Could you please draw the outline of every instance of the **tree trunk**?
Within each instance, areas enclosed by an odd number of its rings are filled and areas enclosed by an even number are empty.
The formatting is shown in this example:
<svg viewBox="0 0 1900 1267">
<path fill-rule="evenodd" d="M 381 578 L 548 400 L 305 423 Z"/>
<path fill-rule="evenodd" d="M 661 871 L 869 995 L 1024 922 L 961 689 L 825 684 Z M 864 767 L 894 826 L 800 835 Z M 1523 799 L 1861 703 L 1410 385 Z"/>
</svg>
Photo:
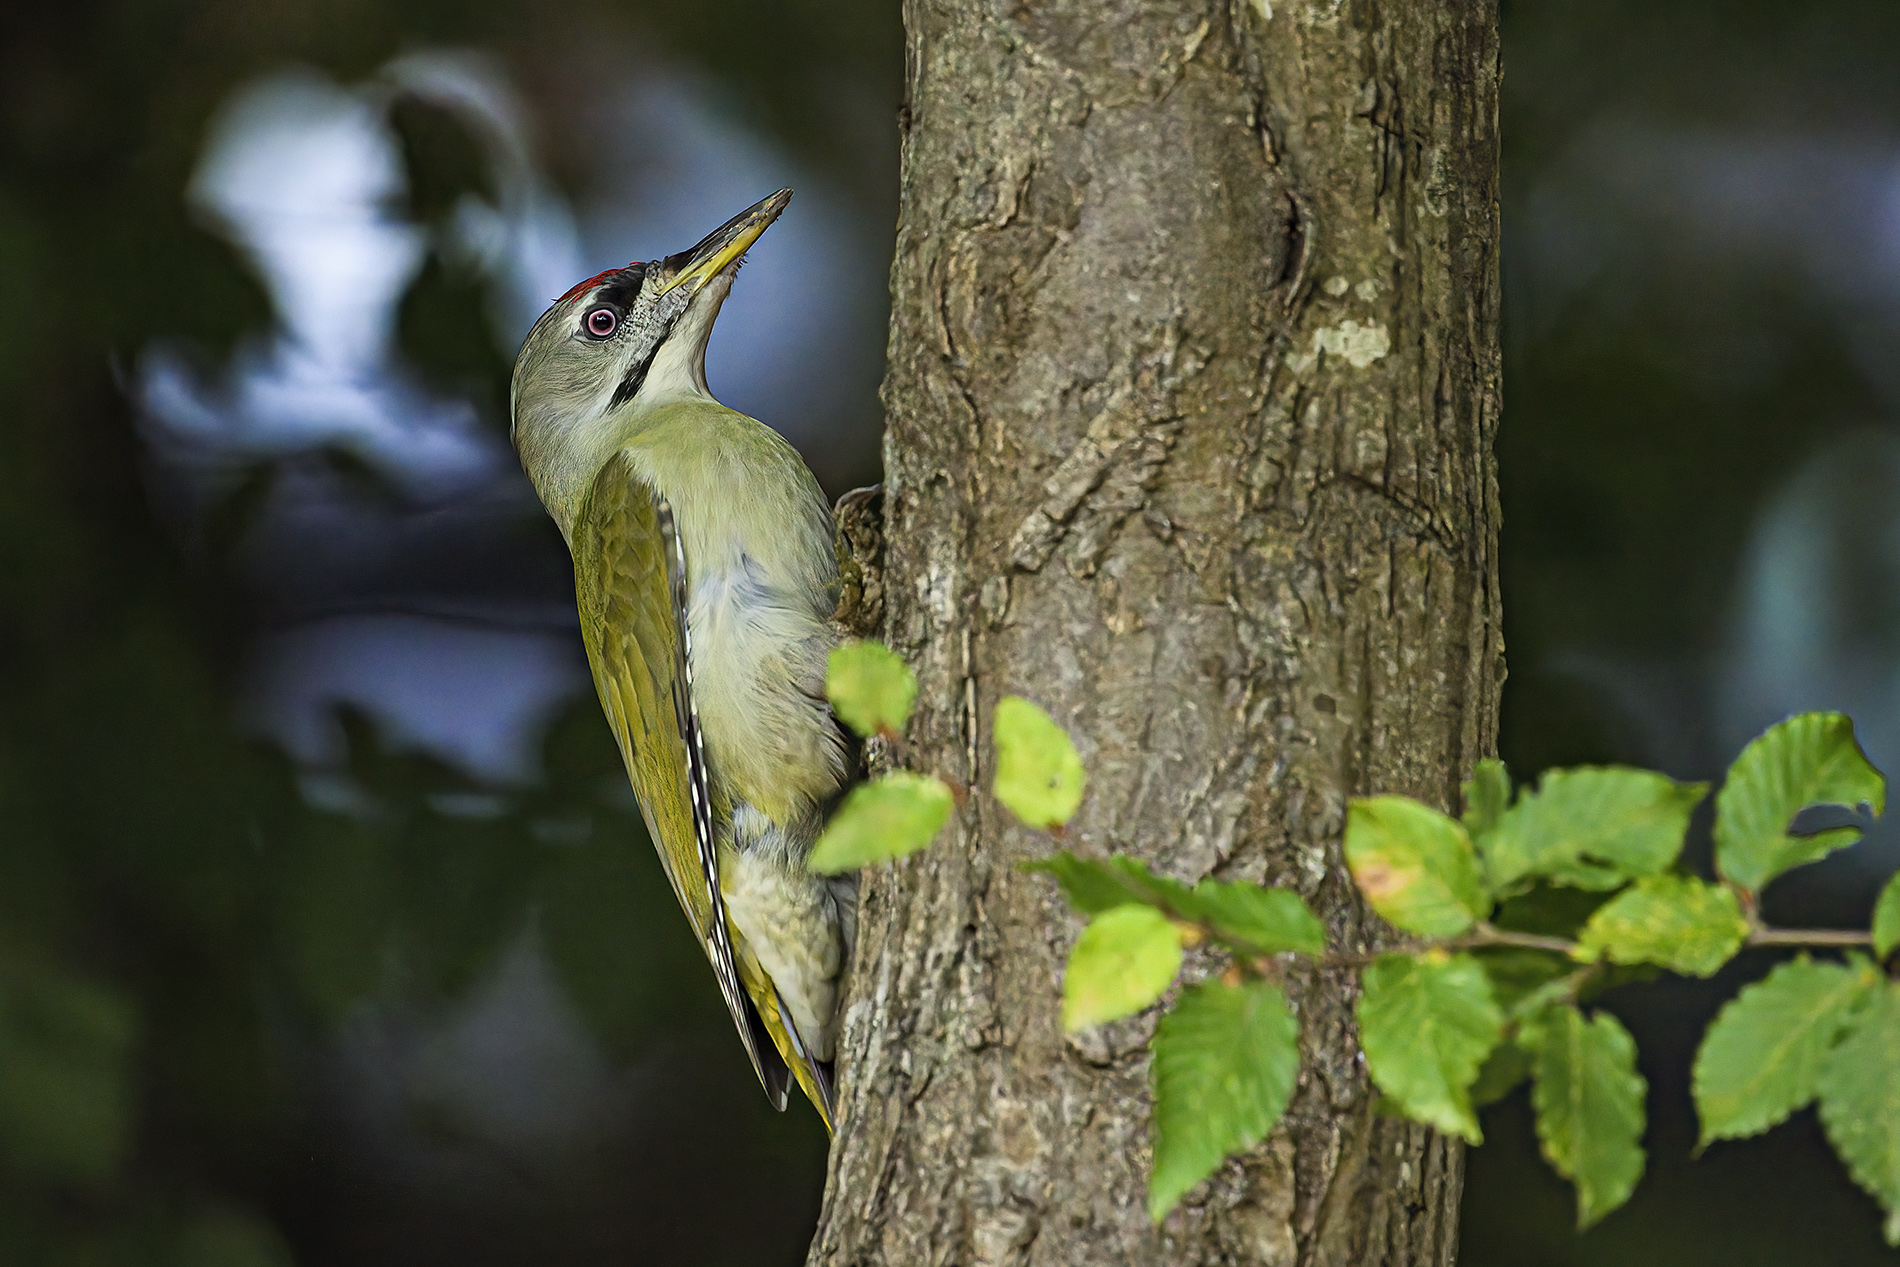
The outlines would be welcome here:
<svg viewBox="0 0 1900 1267">
<path fill-rule="evenodd" d="M 1083 852 L 1129 851 L 1182 879 L 1241 878 L 1296 888 L 1320 910 L 1338 944 L 1361 948 L 1383 934 L 1355 896 L 1338 847 L 1349 796 L 1389 790 L 1454 807 L 1459 779 L 1494 743 L 1502 654 L 1497 576 L 1497 51 L 1494 0 L 1243 0 L 1231 8 L 1188 0 L 907 3 L 908 85 L 887 384 L 884 630 L 922 682 L 905 764 L 981 788 L 988 778 L 990 710 L 1006 692 L 1031 696 L 1075 735 L 1089 770 L 1089 793 L 1065 843 Z M 1015 865 L 1052 848 L 978 791 L 936 847 L 867 875 L 843 1052 L 843 1114 L 813 1264 L 1450 1264 L 1463 1162 L 1455 1142 L 1374 1112 L 1351 1023 L 1352 978 L 1328 971 L 1290 983 L 1304 1026 L 1304 1071 L 1287 1119 L 1253 1155 L 1227 1164 L 1158 1229 L 1147 1220 L 1149 1015 L 1066 1040 L 1058 1021 L 1060 967 L 1078 926 L 1048 881 Z"/>
</svg>

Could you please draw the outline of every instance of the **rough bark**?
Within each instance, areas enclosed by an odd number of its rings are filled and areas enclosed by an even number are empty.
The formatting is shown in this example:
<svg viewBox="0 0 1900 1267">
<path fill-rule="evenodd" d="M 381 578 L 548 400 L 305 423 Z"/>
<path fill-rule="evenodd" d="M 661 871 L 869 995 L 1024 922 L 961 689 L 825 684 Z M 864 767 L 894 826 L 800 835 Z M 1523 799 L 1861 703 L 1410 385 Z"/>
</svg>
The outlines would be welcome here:
<svg viewBox="0 0 1900 1267">
<path fill-rule="evenodd" d="M 1356 899 L 1338 848 L 1347 798 L 1376 789 L 1454 805 L 1458 780 L 1493 744 L 1503 666 L 1497 581 L 1497 53 L 1494 0 L 1249 0 L 1230 6 L 1187 0 L 907 3 L 908 83 L 888 377 L 883 598 L 886 636 L 918 670 L 922 692 L 904 764 L 982 787 L 994 701 L 1011 691 L 1034 697 L 1076 736 L 1090 772 L 1089 795 L 1066 843 L 1083 851 L 1129 850 L 1185 881 L 1211 875 L 1289 885 L 1313 901 L 1341 945 L 1366 947 L 1386 935 Z M 1230 1163 L 1157 1230 L 1146 1218 L 1149 1016 L 1065 1041 L 1058 1022 L 1059 969 L 1078 926 L 1046 881 L 1015 866 L 1052 848 L 979 791 L 935 848 L 867 875 L 842 1063 L 844 1109 L 813 1264 L 1450 1264 L 1463 1161 L 1455 1143 L 1374 1112 L 1350 1023 L 1352 979 L 1328 972 L 1294 981 L 1305 1045 L 1302 1081 L 1286 1121 L 1253 1155 Z"/>
</svg>

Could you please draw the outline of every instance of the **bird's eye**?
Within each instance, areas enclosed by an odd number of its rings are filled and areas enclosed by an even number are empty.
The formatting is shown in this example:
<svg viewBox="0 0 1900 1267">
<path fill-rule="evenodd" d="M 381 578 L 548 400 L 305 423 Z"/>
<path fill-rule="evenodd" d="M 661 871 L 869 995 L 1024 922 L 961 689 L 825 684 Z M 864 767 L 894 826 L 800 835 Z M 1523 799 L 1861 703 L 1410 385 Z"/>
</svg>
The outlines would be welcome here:
<svg viewBox="0 0 1900 1267">
<path fill-rule="evenodd" d="M 601 306 L 593 309 L 585 316 L 584 325 L 588 333 L 597 338 L 605 338 L 612 334 L 617 327 L 618 319 L 616 312 L 610 307 Z"/>
</svg>

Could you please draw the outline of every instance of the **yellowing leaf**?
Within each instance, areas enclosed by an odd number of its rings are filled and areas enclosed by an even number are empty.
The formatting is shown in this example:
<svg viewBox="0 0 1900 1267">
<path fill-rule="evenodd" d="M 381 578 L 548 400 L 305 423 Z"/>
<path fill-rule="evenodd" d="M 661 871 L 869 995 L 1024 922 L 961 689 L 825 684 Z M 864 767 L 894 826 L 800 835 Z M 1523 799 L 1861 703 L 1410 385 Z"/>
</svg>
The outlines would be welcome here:
<svg viewBox="0 0 1900 1267">
<path fill-rule="evenodd" d="M 918 691 L 916 679 L 904 661 L 880 641 L 861 640 L 845 642 L 832 650 L 827 663 L 826 691 L 835 715 L 859 735 L 867 738 L 882 733 L 901 735 L 905 729 Z"/>
<path fill-rule="evenodd" d="M 1035 704 L 1016 696 L 1005 696 L 996 706 L 993 722 L 997 766 L 993 789 L 998 800 L 1026 825 L 1045 830 L 1065 824 L 1080 806 L 1085 780 L 1083 765 L 1067 733 Z"/>
<path fill-rule="evenodd" d="M 1470 1089 L 1502 1032 L 1503 1018 L 1483 969 L 1471 955 L 1445 956 L 1442 952 L 1428 955 L 1390 955 L 1379 958 L 1364 973 L 1357 1015 L 1369 1075 L 1406 1116 L 1477 1143 L 1483 1139 L 1470 1102 Z"/>
<path fill-rule="evenodd" d="M 1864 959 L 1852 967 L 1801 958 L 1778 966 L 1764 980 L 1746 987 L 1725 1006 L 1708 1029 L 1694 1065 L 1693 1090 L 1701 1125 L 1701 1142 L 1750 1136 L 1775 1125 L 1815 1098 L 1821 1069 L 1855 1010 L 1865 1001 L 1878 978 Z"/>
<path fill-rule="evenodd" d="M 1605 957 L 1618 964 L 1655 964 L 1686 975 L 1706 977 L 1716 972 L 1738 951 L 1750 932 L 1733 891 L 1692 877 L 1671 875 L 1642 880 L 1598 909 L 1585 925 L 1578 939 L 1585 958 Z"/>
<path fill-rule="evenodd" d="M 1544 1013 L 1524 1037 L 1534 1043 L 1532 1098 L 1538 1134 L 1546 1160 L 1576 1186 L 1579 1230 L 1593 1224 L 1627 1200 L 1641 1176 L 1645 1160 L 1640 1141 L 1644 1129 L 1646 1084 L 1635 1068 L 1636 1044 L 1614 1016 L 1601 1012 L 1587 1021 L 1575 1007 L 1563 1006 Z"/>
<path fill-rule="evenodd" d="M 1154 1159 L 1148 1209 L 1157 1223 L 1196 1184 L 1213 1172 L 1227 1155 L 1253 1147 L 1271 1130 L 1291 1099 L 1298 1068 L 1298 1026 L 1279 988 L 1258 981 L 1233 987 L 1212 981 L 1185 990 L 1173 1009 L 1160 1020 L 1153 1044 L 1154 1114 Z"/>
<path fill-rule="evenodd" d="M 1072 949 L 1063 979 L 1063 1025 L 1070 1033 L 1138 1012 L 1153 1004 L 1171 984 L 1183 961 L 1180 934 L 1165 915 L 1148 906 L 1122 905 L 1103 912 L 1090 921 Z"/>
<path fill-rule="evenodd" d="M 1750 892 L 1758 892 L 1779 874 L 1853 843 L 1861 836 L 1859 827 L 1843 827 L 1797 836 L 1787 830 L 1795 815 L 1808 806 L 1869 806 L 1876 815 L 1884 810 L 1885 780 L 1860 750 L 1849 718 L 1839 713 L 1809 713 L 1788 718 L 1750 743 L 1729 770 L 1726 782 L 1717 797 L 1716 862 L 1722 875 Z"/>
<path fill-rule="evenodd" d="M 811 852 L 807 865 L 814 873 L 833 874 L 904 856 L 930 843 L 948 822 L 955 805 L 950 789 L 936 778 L 898 771 L 853 789 L 836 811 Z"/>
<path fill-rule="evenodd" d="M 1344 850 L 1355 881 L 1377 913 L 1396 927 L 1428 937 L 1447 938 L 1463 932 L 1491 909 L 1471 843 L 1462 824 L 1408 797 L 1384 796 L 1354 800 L 1349 807 Z"/>
</svg>

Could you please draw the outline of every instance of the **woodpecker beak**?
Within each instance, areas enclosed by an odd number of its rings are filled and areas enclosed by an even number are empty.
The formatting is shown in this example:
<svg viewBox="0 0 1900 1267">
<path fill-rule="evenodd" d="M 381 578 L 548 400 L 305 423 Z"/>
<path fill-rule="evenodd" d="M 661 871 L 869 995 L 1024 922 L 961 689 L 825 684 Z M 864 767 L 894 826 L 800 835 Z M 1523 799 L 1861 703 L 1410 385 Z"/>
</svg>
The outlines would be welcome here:
<svg viewBox="0 0 1900 1267">
<path fill-rule="evenodd" d="M 757 239 L 777 218 L 789 202 L 793 191 L 788 188 L 779 191 L 731 219 L 689 250 L 664 259 L 663 266 L 675 274 L 657 292 L 663 295 L 682 285 L 691 285 L 690 296 L 741 257 Z"/>
</svg>

